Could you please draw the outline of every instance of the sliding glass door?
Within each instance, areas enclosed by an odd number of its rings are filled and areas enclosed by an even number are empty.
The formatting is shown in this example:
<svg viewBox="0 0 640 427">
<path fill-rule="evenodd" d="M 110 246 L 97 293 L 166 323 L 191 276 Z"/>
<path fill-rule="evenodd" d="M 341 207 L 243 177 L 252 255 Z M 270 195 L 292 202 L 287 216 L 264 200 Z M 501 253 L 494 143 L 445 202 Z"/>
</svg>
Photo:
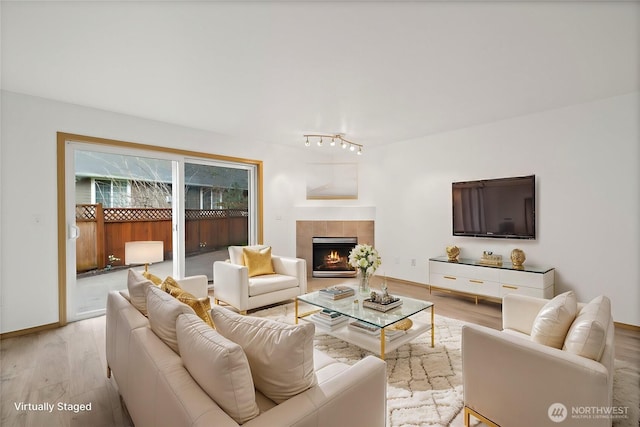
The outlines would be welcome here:
<svg viewBox="0 0 640 427">
<path fill-rule="evenodd" d="M 213 281 L 212 262 L 228 259 L 228 245 L 245 245 L 256 240 L 253 232 L 256 228 L 252 221 L 257 216 L 250 214 L 255 203 L 255 189 L 252 183 L 255 179 L 255 168 L 246 165 L 190 159 L 184 163 L 184 228 L 185 272 L 187 276 L 203 274 Z"/>
<path fill-rule="evenodd" d="M 258 243 L 258 226 L 259 220 L 258 197 L 259 162 L 249 163 L 185 156 L 174 150 L 153 149 L 115 141 L 111 144 L 69 139 L 64 141 L 64 215 L 65 265 L 64 297 L 66 301 L 66 320 L 72 321 L 104 314 L 108 291 L 126 289 L 128 267 L 126 263 L 125 242 L 150 240 L 163 242 L 163 261 L 150 264 L 149 271 L 163 279 L 170 275 L 177 278 L 199 274 L 205 275 L 212 281 L 213 261 L 228 258 L 227 246 Z"/>
</svg>

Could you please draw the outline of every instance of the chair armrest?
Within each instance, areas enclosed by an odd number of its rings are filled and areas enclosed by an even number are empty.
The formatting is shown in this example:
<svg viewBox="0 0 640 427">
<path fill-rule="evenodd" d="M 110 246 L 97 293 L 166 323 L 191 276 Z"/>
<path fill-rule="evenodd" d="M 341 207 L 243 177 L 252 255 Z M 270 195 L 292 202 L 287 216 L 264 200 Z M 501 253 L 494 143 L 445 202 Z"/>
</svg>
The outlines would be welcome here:
<svg viewBox="0 0 640 427">
<path fill-rule="evenodd" d="M 208 298 L 208 279 L 206 275 L 194 275 L 196 276 L 191 276 L 178 280 L 177 281 L 181 288 L 195 296 L 196 298 L 201 299 Z"/>
<path fill-rule="evenodd" d="M 386 419 L 386 363 L 375 356 L 367 356 L 341 373 L 299 394 L 261 414 L 256 418 L 244 424 L 243 427 L 272 426 L 290 427 L 325 426 L 378 427 L 384 427 Z M 364 410 L 357 410 L 357 408 L 367 408 Z"/>
<path fill-rule="evenodd" d="M 214 298 L 225 302 L 240 310 L 247 310 L 248 306 L 249 288 L 248 271 L 247 267 L 223 261 L 216 261 L 213 266 L 214 280 Z"/>
<path fill-rule="evenodd" d="M 530 335 L 533 323 L 539 311 L 549 300 L 524 295 L 512 294 L 507 294 L 503 299 L 502 305 L 503 323 L 503 329 L 512 329 Z"/>
<path fill-rule="evenodd" d="M 548 408 L 552 403 L 561 403 L 566 406 L 569 414 L 563 425 L 577 426 L 585 420 L 571 418 L 572 407 L 610 407 L 608 387 L 609 372 L 601 363 L 502 332 L 475 325 L 464 325 L 462 331 L 462 355 L 463 385 L 465 405 L 500 425 L 522 425 L 524 416 L 528 425 L 549 425 Z M 590 425 L 610 425 L 610 420 L 605 419 Z"/>
<path fill-rule="evenodd" d="M 306 260 L 299 258 L 285 257 L 276 255 L 272 257 L 272 261 L 275 272 L 279 274 L 296 277 L 298 280 L 302 295 L 307 292 L 307 281 Z"/>
</svg>

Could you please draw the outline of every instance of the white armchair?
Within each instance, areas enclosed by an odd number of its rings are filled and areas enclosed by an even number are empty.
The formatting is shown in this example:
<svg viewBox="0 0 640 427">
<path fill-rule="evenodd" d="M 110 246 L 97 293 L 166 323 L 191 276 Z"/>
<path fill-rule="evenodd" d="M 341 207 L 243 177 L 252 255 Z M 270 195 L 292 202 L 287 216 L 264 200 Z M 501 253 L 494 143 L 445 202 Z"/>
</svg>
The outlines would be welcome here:
<svg viewBox="0 0 640 427">
<path fill-rule="evenodd" d="M 577 335 L 587 336 L 591 339 L 598 334 L 604 347 L 599 358 L 592 359 L 567 350 L 567 341 L 562 349 L 550 347 L 531 340 L 530 336 L 534 322 L 540 310 L 549 300 L 513 294 L 508 294 L 503 300 L 503 332 L 472 324 L 464 325 L 462 331 L 462 355 L 465 427 L 469 425 L 469 416 L 472 415 L 490 425 L 509 426 L 533 426 L 556 425 L 557 419 L 552 421 L 551 416 L 566 417 L 559 425 L 579 427 L 592 426 L 611 426 L 611 419 L 606 417 L 593 417 L 589 419 L 571 416 L 573 409 L 596 408 L 606 410 L 611 407 L 614 366 L 614 324 L 611 318 L 609 300 L 604 297 L 597 298 L 589 304 L 590 308 L 582 311 L 586 304 L 578 303 L 578 314 L 567 336 L 567 340 L 578 321 L 577 329 L 584 328 L 593 321 L 586 321 L 582 313 L 598 311 L 597 332 L 576 331 Z"/>
<path fill-rule="evenodd" d="M 216 261 L 213 266 L 214 284 L 214 301 L 217 305 L 221 301 L 233 307 L 244 315 L 248 310 L 288 300 L 307 292 L 306 263 L 304 259 L 272 255 L 271 259 L 275 274 L 269 274 L 249 277 L 249 269 L 241 262 L 243 246 L 229 246 L 230 261 Z M 266 246 L 253 246 L 249 248 L 257 249 L 266 248 Z"/>
</svg>

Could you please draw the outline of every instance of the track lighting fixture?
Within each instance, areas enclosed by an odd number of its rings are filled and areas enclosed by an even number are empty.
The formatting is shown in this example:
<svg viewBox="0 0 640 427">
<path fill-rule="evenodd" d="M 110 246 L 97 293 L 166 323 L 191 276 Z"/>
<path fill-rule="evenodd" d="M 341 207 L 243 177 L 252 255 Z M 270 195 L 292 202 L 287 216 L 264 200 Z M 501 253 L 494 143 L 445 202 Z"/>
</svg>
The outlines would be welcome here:
<svg viewBox="0 0 640 427">
<path fill-rule="evenodd" d="M 340 143 L 340 147 L 344 149 L 348 147 L 350 151 L 354 152 L 358 155 L 361 155 L 363 151 L 363 145 L 348 140 L 344 138 L 343 134 L 304 134 L 303 136 L 305 139 L 305 146 L 310 146 L 310 142 L 309 138 L 318 138 L 317 143 L 319 147 L 323 147 L 323 138 L 331 138 L 330 146 L 335 146 L 337 139 Z"/>
</svg>

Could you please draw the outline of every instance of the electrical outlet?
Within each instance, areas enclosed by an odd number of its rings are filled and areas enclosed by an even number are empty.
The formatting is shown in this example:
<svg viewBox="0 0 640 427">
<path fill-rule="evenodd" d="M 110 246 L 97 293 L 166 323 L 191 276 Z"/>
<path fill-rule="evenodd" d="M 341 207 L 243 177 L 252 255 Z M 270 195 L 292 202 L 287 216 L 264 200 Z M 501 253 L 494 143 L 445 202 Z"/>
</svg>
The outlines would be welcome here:
<svg viewBox="0 0 640 427">
<path fill-rule="evenodd" d="M 414 267 L 416 266 L 416 259 L 411 259 L 411 266 Z"/>
</svg>

